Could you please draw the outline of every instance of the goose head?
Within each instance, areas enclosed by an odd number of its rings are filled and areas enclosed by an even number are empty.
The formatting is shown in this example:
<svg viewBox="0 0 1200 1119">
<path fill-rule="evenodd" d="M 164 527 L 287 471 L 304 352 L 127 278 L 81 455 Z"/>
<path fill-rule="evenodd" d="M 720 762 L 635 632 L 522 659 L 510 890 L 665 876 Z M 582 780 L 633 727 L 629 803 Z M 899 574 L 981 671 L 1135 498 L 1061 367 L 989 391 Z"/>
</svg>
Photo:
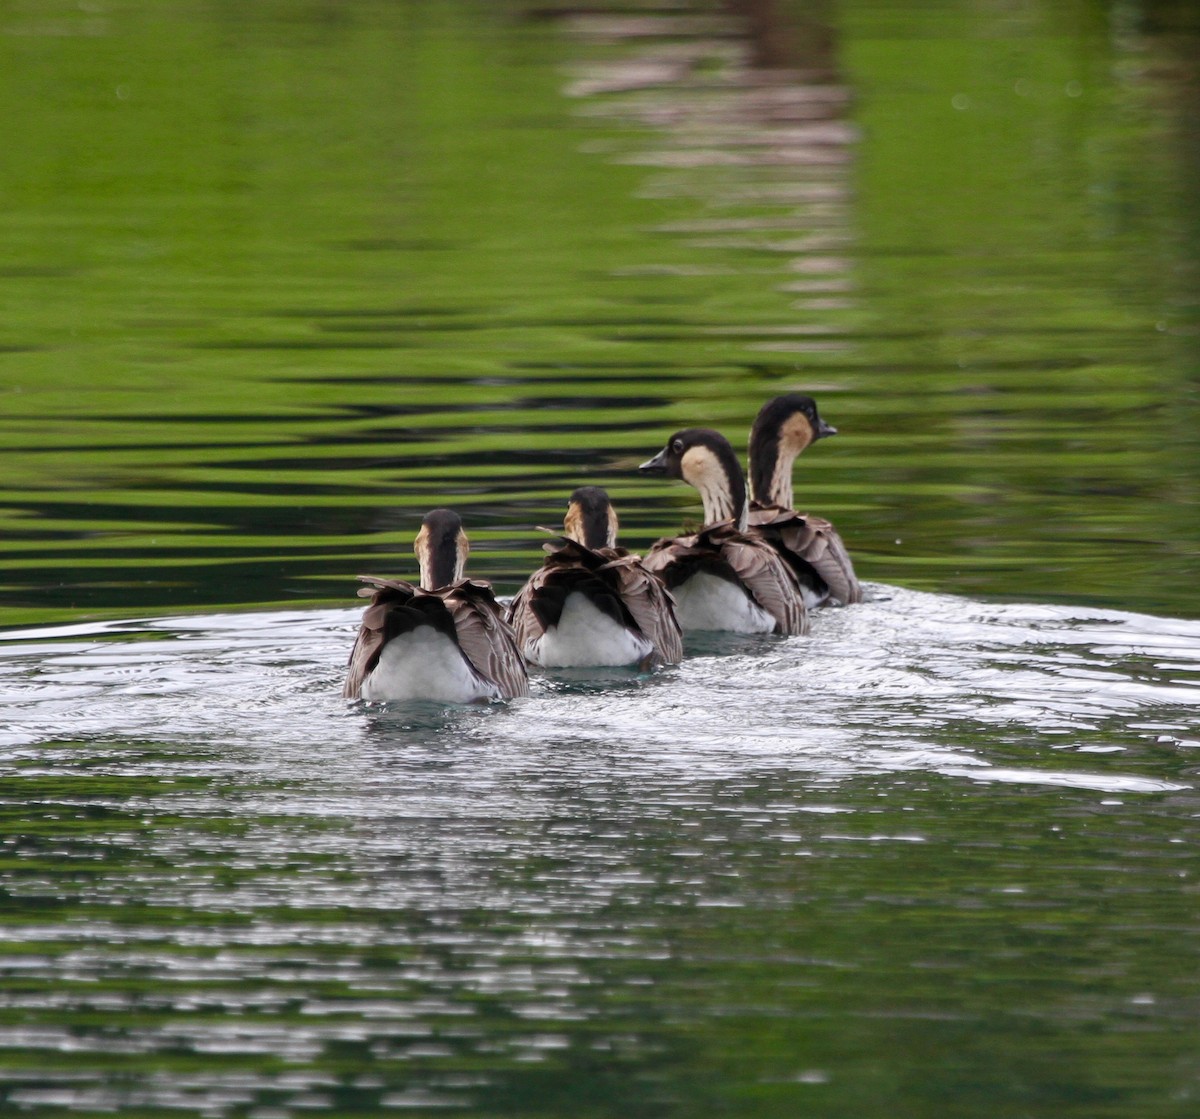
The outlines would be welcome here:
<svg viewBox="0 0 1200 1119">
<path fill-rule="evenodd" d="M 431 511 L 424 517 L 421 528 L 414 541 L 414 550 L 420 570 L 420 585 L 423 590 L 431 591 L 460 581 L 464 576 L 469 544 L 459 516 L 451 510 L 440 508 Z"/>
<path fill-rule="evenodd" d="M 595 486 L 585 486 L 577 488 L 570 496 L 567 512 L 564 518 L 564 536 L 590 549 L 611 548 L 616 546 L 618 526 L 617 516 L 605 490 Z"/>
<path fill-rule="evenodd" d="M 825 422 L 819 415 L 815 401 L 810 396 L 796 393 L 778 396 L 764 404 L 754 421 L 749 438 L 750 495 L 759 504 L 793 508 L 792 469 L 796 457 L 816 440 L 837 434 L 837 429 Z"/>
<path fill-rule="evenodd" d="M 748 512 L 745 479 L 732 448 L 724 436 L 714 430 L 703 428 L 682 429 L 672 435 L 662 451 L 639 467 L 642 473 L 664 474 L 668 477 L 683 480 L 698 490 L 703 501 L 705 525 L 733 519 L 739 530 L 745 530 Z"/>
</svg>

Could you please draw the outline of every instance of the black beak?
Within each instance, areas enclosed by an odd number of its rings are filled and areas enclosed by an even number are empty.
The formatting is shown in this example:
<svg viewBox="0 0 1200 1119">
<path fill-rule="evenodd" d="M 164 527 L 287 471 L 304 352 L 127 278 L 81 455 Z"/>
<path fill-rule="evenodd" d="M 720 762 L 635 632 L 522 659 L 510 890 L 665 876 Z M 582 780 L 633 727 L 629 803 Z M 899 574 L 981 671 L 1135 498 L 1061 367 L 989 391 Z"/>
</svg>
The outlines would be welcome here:
<svg viewBox="0 0 1200 1119">
<path fill-rule="evenodd" d="M 834 427 L 821 419 L 819 421 L 814 439 L 818 439 L 831 436 L 838 434 L 838 430 Z"/>
<path fill-rule="evenodd" d="M 667 449 L 665 448 L 655 456 L 638 467 L 640 473 L 655 474 L 663 474 L 667 473 Z"/>
</svg>

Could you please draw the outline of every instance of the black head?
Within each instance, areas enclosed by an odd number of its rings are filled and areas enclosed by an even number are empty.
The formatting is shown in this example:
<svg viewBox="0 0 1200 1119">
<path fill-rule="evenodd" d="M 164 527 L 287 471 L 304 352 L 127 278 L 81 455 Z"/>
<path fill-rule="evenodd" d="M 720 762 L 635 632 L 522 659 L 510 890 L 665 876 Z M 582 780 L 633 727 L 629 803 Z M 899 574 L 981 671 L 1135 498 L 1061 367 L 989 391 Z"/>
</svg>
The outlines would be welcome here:
<svg viewBox="0 0 1200 1119">
<path fill-rule="evenodd" d="M 805 446 L 816 440 L 837 434 L 837 429 L 825 422 L 819 415 L 816 403 L 812 397 L 804 394 L 792 393 L 776 397 L 764 404 L 755 420 L 751 436 L 753 442 L 757 433 L 766 438 L 773 433 L 781 441 L 789 437 Z"/>
<path fill-rule="evenodd" d="M 789 508 L 792 504 L 792 466 L 797 456 L 816 440 L 836 434 L 837 430 L 819 417 L 815 401 L 809 396 L 797 393 L 779 396 L 767 402 L 760 410 L 751 429 L 748 448 L 751 497 L 759 502 Z"/>
<path fill-rule="evenodd" d="M 690 465 L 698 460 L 704 452 L 719 461 L 727 457 L 734 458 L 732 448 L 723 435 L 714 430 L 705 428 L 689 428 L 678 431 L 670 437 L 664 449 L 651 459 L 639 466 L 641 473 L 664 474 L 668 477 L 688 481 L 695 484 L 688 476 Z"/>
<path fill-rule="evenodd" d="M 640 472 L 660 474 L 685 481 L 699 491 L 704 502 L 706 524 L 731 518 L 740 523 L 744 519 L 746 500 L 745 480 L 732 448 L 727 439 L 715 430 L 704 428 L 690 428 L 677 431 L 659 454 L 639 467 Z"/>
</svg>

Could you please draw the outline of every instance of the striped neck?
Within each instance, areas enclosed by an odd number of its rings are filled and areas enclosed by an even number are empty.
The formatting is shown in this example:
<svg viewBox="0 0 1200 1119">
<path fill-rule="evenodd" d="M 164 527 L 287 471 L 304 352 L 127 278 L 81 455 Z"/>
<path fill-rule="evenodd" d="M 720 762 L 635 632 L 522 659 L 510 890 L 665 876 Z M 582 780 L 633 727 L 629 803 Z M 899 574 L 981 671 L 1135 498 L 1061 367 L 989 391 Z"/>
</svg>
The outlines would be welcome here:
<svg viewBox="0 0 1200 1119">
<path fill-rule="evenodd" d="M 570 539 L 592 550 L 615 547 L 618 528 L 617 517 L 605 490 L 599 487 L 588 486 L 579 488 L 572 493 L 564 521 L 564 534 Z"/>
<path fill-rule="evenodd" d="M 414 549 L 420 570 L 420 585 L 423 590 L 432 591 L 463 580 L 469 548 L 468 540 L 458 515 L 449 510 L 439 509 L 428 513 L 414 542 Z"/>
<path fill-rule="evenodd" d="M 740 532 L 747 528 L 748 510 L 745 479 L 730 446 L 723 441 L 724 446 L 703 444 L 688 449 L 682 457 L 682 475 L 700 494 L 704 509 L 704 521 L 707 526 L 732 519 Z"/>
<path fill-rule="evenodd" d="M 750 493 L 753 500 L 760 505 L 789 509 L 793 507 L 793 467 L 798 451 L 788 448 L 777 440 L 765 440 L 758 445 L 752 436 L 749 455 L 750 475 Z"/>
<path fill-rule="evenodd" d="M 423 590 L 431 591 L 456 583 L 462 579 L 465 565 L 459 562 L 458 550 L 452 546 L 443 546 L 434 551 L 418 556 L 420 575 L 420 585 Z"/>
</svg>

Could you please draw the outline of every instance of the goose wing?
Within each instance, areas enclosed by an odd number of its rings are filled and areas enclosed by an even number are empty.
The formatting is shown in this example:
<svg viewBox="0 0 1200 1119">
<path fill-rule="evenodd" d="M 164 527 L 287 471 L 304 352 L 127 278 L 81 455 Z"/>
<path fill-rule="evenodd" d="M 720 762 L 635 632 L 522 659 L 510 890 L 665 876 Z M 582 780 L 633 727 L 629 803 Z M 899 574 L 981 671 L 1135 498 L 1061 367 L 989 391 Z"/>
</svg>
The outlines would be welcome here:
<svg viewBox="0 0 1200 1119">
<path fill-rule="evenodd" d="M 525 649 L 543 635 L 546 627 L 534 608 L 534 604 L 541 593 L 547 579 L 548 569 L 544 566 L 537 569 L 509 602 L 506 613 L 506 621 L 512 629 L 519 649 Z"/>
<path fill-rule="evenodd" d="M 814 575 L 828 590 L 829 596 L 843 604 L 862 602 L 862 591 L 847 550 L 838 532 L 829 521 L 819 517 L 771 507 L 752 510 L 749 523 L 770 543 L 780 551 L 802 581 L 812 586 L 815 582 Z"/>
<path fill-rule="evenodd" d="M 453 619 L 459 647 L 477 674 L 496 685 L 503 699 L 529 695 L 528 675 L 513 630 L 505 620 L 489 584 L 469 579 L 431 593 L 441 598 Z"/>
<path fill-rule="evenodd" d="M 652 547 L 643 560 L 647 569 L 661 578 L 669 590 L 676 587 L 698 571 L 704 571 L 741 585 L 761 607 L 776 620 L 776 633 L 788 635 L 808 633 L 807 614 L 799 581 L 773 548 L 758 536 L 749 536 L 737 530 L 731 522 L 724 522 L 693 534 L 659 540 Z"/>
<path fill-rule="evenodd" d="M 582 593 L 595 607 L 622 627 L 638 626 L 637 622 L 622 599 L 616 577 L 606 570 L 610 560 L 619 553 L 609 549 L 594 550 L 567 538 L 559 537 L 542 546 L 547 555 L 542 565 L 529 579 L 509 604 L 507 619 L 515 632 L 519 647 L 525 649 L 558 623 L 567 597 L 574 592 Z"/>
<path fill-rule="evenodd" d="M 653 544 L 642 560 L 644 568 L 663 580 L 668 588 L 674 587 L 691 573 L 688 569 L 692 564 L 698 563 L 711 556 L 711 549 L 701 545 L 699 533 L 661 538 Z"/>
<path fill-rule="evenodd" d="M 757 603 L 776 620 L 776 632 L 785 635 L 801 635 L 808 633 L 808 620 L 801 589 L 795 575 L 772 547 L 763 540 L 734 531 L 722 533 L 718 542 L 721 556 Z"/>
<path fill-rule="evenodd" d="M 389 620 L 394 610 L 406 607 L 420 592 L 418 587 L 406 582 L 369 576 L 358 576 L 365 585 L 358 590 L 359 596 L 372 598 L 371 604 L 366 608 L 349 658 L 347 678 L 343 690 L 343 698 L 359 698 L 363 682 L 376 666 L 383 648 L 389 636 Z"/>
<path fill-rule="evenodd" d="M 675 600 L 659 578 L 647 569 L 640 557 L 622 550 L 609 552 L 614 557 L 607 562 L 602 570 L 610 575 L 617 593 L 640 631 L 653 642 L 662 664 L 677 664 L 683 659 L 682 631 L 675 614 Z"/>
</svg>

